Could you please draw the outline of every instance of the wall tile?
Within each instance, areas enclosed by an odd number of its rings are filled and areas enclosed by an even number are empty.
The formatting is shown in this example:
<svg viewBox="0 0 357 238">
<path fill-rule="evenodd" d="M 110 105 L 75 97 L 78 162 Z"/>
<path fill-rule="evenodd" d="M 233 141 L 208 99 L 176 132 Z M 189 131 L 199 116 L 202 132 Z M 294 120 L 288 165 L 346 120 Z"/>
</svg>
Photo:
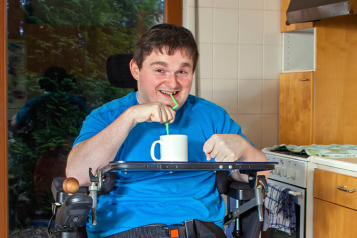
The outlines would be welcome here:
<svg viewBox="0 0 357 238">
<path fill-rule="evenodd" d="M 187 26 L 185 27 L 191 31 L 194 36 L 195 34 L 195 11 L 194 7 L 188 7 L 187 10 L 187 17 L 186 15 L 187 22 Z"/>
<path fill-rule="evenodd" d="M 230 113 L 229 115 L 232 120 L 234 120 L 239 126 L 238 120 L 238 116 L 239 115 L 235 114 Z"/>
<path fill-rule="evenodd" d="M 282 33 L 280 33 L 280 12 L 276 11 L 265 11 L 264 14 L 264 40 L 264 44 L 274 44 L 281 45 L 282 43 Z"/>
<path fill-rule="evenodd" d="M 212 102 L 213 102 L 213 80 L 211 79 L 200 79 L 200 93 L 199 95 L 200 97 Z"/>
<path fill-rule="evenodd" d="M 184 3 L 183 1 L 183 6 L 186 6 L 184 5 L 185 3 L 186 2 L 188 3 L 186 3 L 189 8 L 190 7 L 195 7 L 195 0 L 184 0 L 185 2 Z M 213 0 L 208 0 L 211 1 Z"/>
<path fill-rule="evenodd" d="M 193 95 L 197 96 L 196 93 L 196 73 L 194 73 L 193 77 L 192 88 L 191 86 L 190 94 Z"/>
<path fill-rule="evenodd" d="M 263 80 L 238 80 L 238 113 L 241 114 L 261 114 L 262 112 L 262 98 L 263 92 L 262 94 L 263 88 L 262 90 L 263 84 Z"/>
<path fill-rule="evenodd" d="M 263 42 L 263 29 L 264 11 L 256 10 L 239 10 L 239 44 L 262 44 Z"/>
<path fill-rule="evenodd" d="M 200 80 L 199 87 L 199 96 L 222 106 L 241 127 L 244 134 L 260 149 L 277 144 L 278 140 L 278 97 L 279 74 L 281 70 L 282 37 L 280 31 L 280 0 L 199 0 L 199 34 L 198 38 L 199 44 L 200 61 L 197 73 Z M 186 27 L 194 33 L 195 23 L 195 0 L 184 0 L 183 18 Z M 195 88 L 193 84 L 191 92 Z"/>
<path fill-rule="evenodd" d="M 262 138 L 262 116 L 260 115 L 238 115 L 239 126 L 240 125 L 242 129 L 242 133 L 247 137 L 247 139 L 253 143 L 257 149 L 261 150 L 262 148 L 262 142 L 261 144 Z"/>
<path fill-rule="evenodd" d="M 238 93 L 237 88 L 237 80 L 231 79 L 214 79 L 213 84 L 213 102 L 222 107 L 229 113 L 237 113 L 237 97 Z"/>
<path fill-rule="evenodd" d="M 199 42 L 206 43 L 212 43 L 213 41 L 213 9 L 211 8 L 200 8 L 199 11 L 199 39 L 198 37 Z"/>
<path fill-rule="evenodd" d="M 199 7 L 213 7 L 213 0 L 199 0 L 198 3 Z M 195 1 L 193 0 L 192 0 L 193 2 Z"/>
<path fill-rule="evenodd" d="M 235 44 L 214 44 L 213 47 L 213 77 L 219 79 L 217 78 L 226 79 L 236 79 L 237 77 L 238 55 L 238 46 Z"/>
<path fill-rule="evenodd" d="M 261 45 L 239 45 L 238 56 L 239 54 L 238 65 L 238 79 L 262 79 L 263 77 L 263 46 Z"/>
<path fill-rule="evenodd" d="M 182 25 L 183 27 L 188 28 L 188 9 L 187 5 L 183 4 L 182 15 Z"/>
<path fill-rule="evenodd" d="M 213 16 L 214 14 L 213 20 L 214 18 L 213 27 L 213 42 L 216 43 L 238 43 L 238 9 L 214 9 Z"/>
<path fill-rule="evenodd" d="M 279 141 L 278 136 L 279 133 L 278 132 L 279 125 L 278 120 L 278 115 L 263 115 L 262 118 L 262 148 L 269 147 L 271 147 L 275 145 L 278 145 Z"/>
<path fill-rule="evenodd" d="M 279 81 L 278 79 L 276 80 L 264 80 L 263 83 L 263 114 L 278 114 L 279 112 Z"/>
<path fill-rule="evenodd" d="M 207 79 L 212 78 L 213 58 L 213 44 L 212 44 L 203 43 L 199 44 L 199 55 L 200 53 L 198 65 L 199 77 L 202 78 Z"/>
<path fill-rule="evenodd" d="M 281 0 L 265 0 L 264 3 L 264 9 L 267 10 L 275 10 L 279 11 L 279 16 L 280 14 L 280 6 Z"/>
<path fill-rule="evenodd" d="M 237 0 L 214 0 L 214 7 L 217 8 L 227 8 L 231 9 L 234 8 L 238 8 L 239 4 L 239 1 Z"/>
<path fill-rule="evenodd" d="M 251 9 L 262 10 L 264 7 L 264 0 L 240 0 L 239 3 L 239 8 L 242 9 Z"/>
<path fill-rule="evenodd" d="M 282 52 L 282 46 L 276 45 L 264 45 L 263 48 L 263 78 L 266 79 L 278 79 L 279 75 L 282 71 L 281 59 L 282 55 L 281 50 Z"/>
</svg>

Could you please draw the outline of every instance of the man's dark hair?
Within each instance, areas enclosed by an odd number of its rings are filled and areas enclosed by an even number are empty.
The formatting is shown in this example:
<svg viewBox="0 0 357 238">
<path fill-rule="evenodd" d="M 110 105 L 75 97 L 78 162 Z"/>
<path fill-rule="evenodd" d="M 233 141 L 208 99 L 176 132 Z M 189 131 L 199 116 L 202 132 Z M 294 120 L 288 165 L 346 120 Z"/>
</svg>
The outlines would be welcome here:
<svg viewBox="0 0 357 238">
<path fill-rule="evenodd" d="M 193 71 L 195 70 L 199 54 L 197 49 L 197 45 L 193 36 L 191 32 L 187 29 L 183 27 L 165 23 L 154 26 L 144 33 L 141 38 L 137 41 L 134 54 L 133 59 L 137 64 L 140 70 L 144 60 L 146 56 L 150 55 L 152 51 L 157 50 L 161 53 L 163 53 L 163 49 L 167 55 L 172 55 L 177 51 L 175 50 L 180 50 L 182 54 L 188 54 L 193 61 Z"/>
</svg>

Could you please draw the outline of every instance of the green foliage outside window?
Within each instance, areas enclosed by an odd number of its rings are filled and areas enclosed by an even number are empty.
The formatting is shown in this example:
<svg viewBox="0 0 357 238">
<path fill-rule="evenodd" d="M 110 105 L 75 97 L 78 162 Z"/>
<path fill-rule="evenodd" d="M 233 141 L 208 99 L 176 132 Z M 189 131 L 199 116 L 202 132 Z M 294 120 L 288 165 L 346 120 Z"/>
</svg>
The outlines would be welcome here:
<svg viewBox="0 0 357 238">
<path fill-rule="evenodd" d="M 115 88 L 108 83 L 106 72 L 106 60 L 110 55 L 120 53 L 133 53 L 136 39 L 147 29 L 156 24 L 162 22 L 163 14 L 163 0 L 19 0 L 8 2 L 8 23 L 9 39 L 20 40 L 26 43 L 26 51 L 25 55 L 26 67 L 21 71 L 24 76 L 19 83 L 26 86 L 28 98 L 35 98 L 43 93 L 39 86 L 39 80 L 43 73 L 48 67 L 56 65 L 66 69 L 67 73 L 76 77 L 76 83 L 70 92 L 66 92 L 59 87 L 53 100 L 37 104 L 36 117 L 27 128 L 18 130 L 9 130 L 9 195 L 10 229 L 27 227 L 33 218 L 49 218 L 51 214 L 52 193 L 49 189 L 40 190 L 36 184 L 36 167 L 41 159 L 54 158 L 66 158 L 75 138 L 77 137 L 86 114 L 75 105 L 66 99 L 69 93 L 84 100 L 91 111 L 110 101 L 124 96 L 132 90 Z M 72 81 L 63 80 L 63 84 L 72 84 Z M 26 136 L 30 138 L 30 144 Z"/>
</svg>

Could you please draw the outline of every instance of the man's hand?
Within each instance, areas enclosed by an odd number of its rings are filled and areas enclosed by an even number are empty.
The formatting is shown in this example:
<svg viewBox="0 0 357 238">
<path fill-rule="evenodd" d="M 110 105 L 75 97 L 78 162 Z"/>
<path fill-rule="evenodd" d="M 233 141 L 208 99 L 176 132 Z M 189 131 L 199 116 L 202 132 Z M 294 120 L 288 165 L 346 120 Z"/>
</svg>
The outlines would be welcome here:
<svg viewBox="0 0 357 238">
<path fill-rule="evenodd" d="M 240 136 L 235 134 L 215 134 L 208 139 L 204 145 L 203 150 L 206 154 L 208 160 L 215 158 L 215 162 L 233 162 L 238 160 L 238 158 L 240 162 L 258 162 L 267 161 L 266 155 L 252 146 L 247 140 Z M 245 174 L 241 174 L 237 169 L 230 174 L 230 177 L 237 181 L 248 182 L 248 176 Z M 269 176 L 269 171 L 261 171 L 257 174 L 264 175 L 267 179 Z"/>
<path fill-rule="evenodd" d="M 208 160 L 215 158 L 215 162 L 233 162 L 238 160 L 243 155 L 250 145 L 249 142 L 242 137 L 236 134 L 215 134 L 208 139 L 204 145 L 203 150 L 206 154 Z"/>
<path fill-rule="evenodd" d="M 135 124 L 143 122 L 157 122 L 164 123 L 168 122 L 171 123 L 175 120 L 176 113 L 171 107 L 167 106 L 161 102 L 156 102 L 152 103 L 148 103 L 132 106 L 130 109 L 129 107 L 130 115 L 133 119 Z"/>
</svg>

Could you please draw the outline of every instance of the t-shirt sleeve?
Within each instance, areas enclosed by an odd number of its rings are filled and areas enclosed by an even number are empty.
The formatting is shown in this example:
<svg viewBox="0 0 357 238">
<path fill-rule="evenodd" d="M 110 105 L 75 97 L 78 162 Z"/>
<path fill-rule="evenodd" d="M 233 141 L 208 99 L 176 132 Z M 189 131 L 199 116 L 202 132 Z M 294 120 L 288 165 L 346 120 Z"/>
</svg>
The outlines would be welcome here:
<svg viewBox="0 0 357 238">
<path fill-rule="evenodd" d="M 102 110 L 96 109 L 89 115 L 87 117 L 83 123 L 83 125 L 79 135 L 74 142 L 73 147 L 78 144 L 94 136 L 103 130 L 113 122 L 122 112 L 119 110 Z"/>
</svg>

